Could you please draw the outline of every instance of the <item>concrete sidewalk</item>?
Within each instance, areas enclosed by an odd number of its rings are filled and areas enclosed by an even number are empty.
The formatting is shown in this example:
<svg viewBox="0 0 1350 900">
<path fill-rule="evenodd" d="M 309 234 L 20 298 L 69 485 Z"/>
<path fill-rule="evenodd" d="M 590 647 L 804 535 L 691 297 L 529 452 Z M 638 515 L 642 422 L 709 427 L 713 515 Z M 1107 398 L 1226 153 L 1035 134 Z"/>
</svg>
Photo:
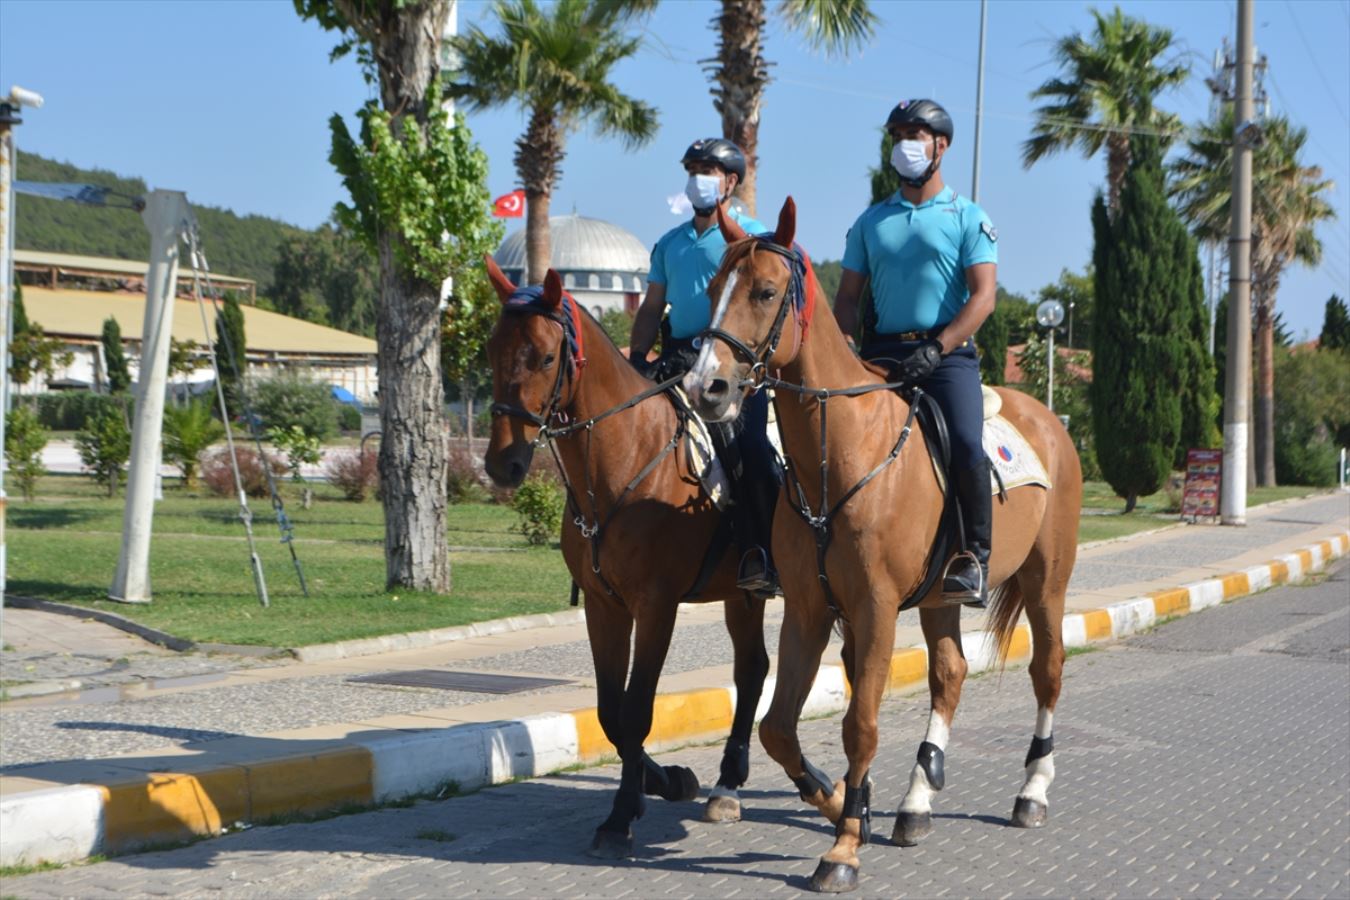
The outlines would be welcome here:
<svg viewBox="0 0 1350 900">
<path fill-rule="evenodd" d="M 277 815 L 445 790 L 450 782 L 459 790 L 547 772 L 614 753 L 596 723 L 591 663 L 583 622 L 574 613 L 572 622 L 369 656 L 343 656 L 350 648 L 330 647 L 325 660 L 280 663 L 209 656 L 197 662 L 212 671 L 100 689 L 102 693 L 13 700 L 0 710 L 0 865 L 61 861 L 205 834 Z M 1071 646 L 1141 630 L 1164 616 L 1181 614 L 1308 574 L 1350 550 L 1350 495 L 1335 494 L 1252 509 L 1247 528 L 1177 527 L 1084 549 L 1072 581 L 1065 635 Z M 650 747 L 657 748 L 725 735 L 734 703 L 728 642 L 718 606 L 683 607 L 663 680 Z M 564 678 L 568 684 L 504 696 L 352 684 L 351 675 L 416 669 L 441 669 Z M 828 651 L 806 713 L 839 710 L 847 697 L 836 649 Z M 927 661 L 922 649 L 901 649 L 892 668 L 892 688 L 899 690 L 924 681 Z M 983 614 L 963 616 L 967 652 L 975 671 L 993 662 L 982 635 Z M 922 643 L 915 613 L 905 613 L 897 637 L 897 648 Z M 783 607 L 771 603 L 765 633 L 772 652 Z M 1024 657 L 1029 647 L 1024 628 L 1014 643 L 1014 658 Z M 6 610 L 6 641 L 13 635 L 14 610 Z M 46 640 L 57 642 L 54 630 L 34 625 Z M 179 656 L 139 661 L 152 667 Z M 761 713 L 773 689 L 767 684 Z"/>
</svg>

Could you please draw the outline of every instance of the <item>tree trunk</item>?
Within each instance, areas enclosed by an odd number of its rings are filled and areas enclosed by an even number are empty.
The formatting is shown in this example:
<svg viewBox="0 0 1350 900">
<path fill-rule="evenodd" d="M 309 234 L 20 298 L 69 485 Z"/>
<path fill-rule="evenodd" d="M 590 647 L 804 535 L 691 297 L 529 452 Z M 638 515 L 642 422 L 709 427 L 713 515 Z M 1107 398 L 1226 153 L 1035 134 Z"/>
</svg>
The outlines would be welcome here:
<svg viewBox="0 0 1350 900">
<path fill-rule="evenodd" d="M 385 522 L 387 588 L 401 587 L 434 592 L 449 592 L 451 581 L 447 539 L 447 479 L 448 443 L 443 416 L 444 399 L 440 367 L 439 287 L 398 271 L 394 255 L 394 234 L 381 235 L 381 298 L 376 331 L 381 438 L 378 461 Z"/>
<path fill-rule="evenodd" d="M 1126 498 L 1126 505 L 1123 514 L 1130 514 L 1136 507 L 1138 496 L 1136 493 L 1130 493 Z"/>
<path fill-rule="evenodd" d="M 1107 138 L 1108 192 L 1108 209 L 1113 219 L 1119 210 L 1121 189 L 1129 167 L 1130 157 L 1129 139 L 1127 134 L 1113 134 Z"/>
<path fill-rule="evenodd" d="M 376 324 L 379 404 L 382 433 L 378 461 L 385 526 L 387 586 L 448 593 L 451 584 L 446 519 L 448 451 L 440 363 L 439 285 L 418 278 L 402 267 L 395 252 L 402 235 L 391 229 L 379 237 L 380 299 Z M 444 0 L 402 4 L 356 0 L 334 0 L 344 19 L 370 46 L 378 72 L 381 106 L 391 114 L 391 132 L 399 138 L 408 127 L 422 129 L 430 111 L 426 97 L 433 80 L 439 76 L 439 46 L 450 5 Z"/>
<path fill-rule="evenodd" d="M 1273 326 L 1274 322 L 1273 311 L 1263 296 L 1257 306 L 1255 399 L 1254 397 L 1255 428 L 1256 482 L 1258 486 L 1272 486 L 1276 485 L 1274 452 Z"/>
<path fill-rule="evenodd" d="M 542 284 L 550 264 L 551 254 L 551 239 L 549 219 L 550 196 L 546 193 L 526 189 L 527 207 L 526 237 L 527 265 L 525 284 Z"/>
<path fill-rule="evenodd" d="M 733 193 L 744 203 L 751 216 L 756 213 L 757 152 L 758 134 L 763 93 L 769 80 L 766 60 L 762 58 L 762 38 L 766 21 L 764 0 L 722 0 L 722 12 L 712 21 L 720 36 L 718 54 L 712 65 L 714 105 L 722 120 L 722 136 L 738 145 L 745 154 L 747 166 L 746 177 Z"/>
</svg>

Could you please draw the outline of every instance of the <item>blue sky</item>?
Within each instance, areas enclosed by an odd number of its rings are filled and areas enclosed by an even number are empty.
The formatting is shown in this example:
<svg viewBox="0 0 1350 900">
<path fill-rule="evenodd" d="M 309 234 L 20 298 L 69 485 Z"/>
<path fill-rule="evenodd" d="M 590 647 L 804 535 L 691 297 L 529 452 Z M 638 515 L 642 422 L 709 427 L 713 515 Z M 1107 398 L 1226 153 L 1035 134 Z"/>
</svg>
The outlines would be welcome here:
<svg viewBox="0 0 1350 900">
<path fill-rule="evenodd" d="M 0 87 L 18 84 L 45 94 L 47 106 L 27 113 L 18 135 L 21 148 L 71 162 L 145 177 L 150 186 L 185 190 L 191 200 L 314 227 L 344 194 L 327 161 L 329 115 L 354 111 L 369 94 L 353 61 L 327 62 L 334 37 L 297 18 L 289 1 L 261 0 L 128 2 L 73 0 L 0 0 Z M 883 23 L 875 42 L 846 62 L 828 62 L 810 52 L 771 15 L 765 54 L 774 64 L 761 126 L 760 216 L 771 223 L 784 196 L 791 193 L 799 206 L 799 239 L 816 258 L 839 258 L 846 230 L 868 201 L 867 167 L 877 164 L 878 127 L 898 98 L 935 96 L 953 112 L 958 133 L 943 168 L 949 185 L 968 194 L 971 167 L 979 6 L 974 0 L 920 3 L 873 0 Z M 1030 295 L 1065 268 L 1082 269 L 1091 254 L 1090 203 L 1104 179 L 1104 161 L 1065 153 L 1024 171 L 1018 151 L 1032 124 L 1029 91 L 1055 72 L 1048 53 L 1056 36 L 1091 27 L 1087 3 L 994 1 L 990 2 L 980 200 L 1000 228 L 1000 282 Z M 719 133 L 719 126 L 699 60 L 714 54 L 711 0 L 666 0 L 644 27 L 647 47 L 614 74 L 622 89 L 659 107 L 662 130 L 651 144 L 635 153 L 585 132 L 572 136 L 553 208 L 556 215 L 574 211 L 622 224 L 649 245 L 676 221 L 664 201 L 684 184 L 678 158 L 692 138 Z M 1350 5 L 1344 0 L 1257 0 L 1257 47 L 1269 57 L 1271 105 L 1311 131 L 1306 161 L 1321 166 L 1338 185 L 1330 199 L 1341 218 L 1320 230 L 1326 257 L 1317 269 L 1293 269 L 1283 281 L 1279 306 L 1296 333 L 1317 333 L 1328 294 L 1350 295 L 1350 52 Z M 1123 3 L 1126 12 L 1172 29 L 1194 69 L 1191 81 L 1159 102 L 1189 123 L 1205 118 L 1211 99 L 1202 81 L 1224 36 L 1233 34 L 1234 4 L 1228 1 Z M 497 195 L 516 186 L 511 157 L 525 122 L 518 109 L 472 115 L 469 125 L 491 160 L 490 188 Z M 461 0 L 460 25 L 488 19 L 486 2 Z"/>
</svg>

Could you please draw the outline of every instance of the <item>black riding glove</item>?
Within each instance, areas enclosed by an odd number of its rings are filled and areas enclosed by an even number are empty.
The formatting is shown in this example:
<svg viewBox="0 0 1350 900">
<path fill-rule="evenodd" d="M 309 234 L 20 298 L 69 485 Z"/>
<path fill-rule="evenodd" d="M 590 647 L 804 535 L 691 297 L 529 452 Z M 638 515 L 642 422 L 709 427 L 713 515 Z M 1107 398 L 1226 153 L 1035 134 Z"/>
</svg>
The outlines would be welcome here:
<svg viewBox="0 0 1350 900">
<path fill-rule="evenodd" d="M 648 378 L 652 378 L 652 369 L 655 363 L 649 363 L 644 352 L 644 354 L 630 356 L 629 361 L 632 367 L 641 375 Z"/>
<path fill-rule="evenodd" d="M 929 339 L 922 343 L 900 363 L 896 370 L 897 380 L 910 385 L 917 385 L 926 380 L 939 366 L 942 360 L 942 344 L 936 339 Z"/>
</svg>

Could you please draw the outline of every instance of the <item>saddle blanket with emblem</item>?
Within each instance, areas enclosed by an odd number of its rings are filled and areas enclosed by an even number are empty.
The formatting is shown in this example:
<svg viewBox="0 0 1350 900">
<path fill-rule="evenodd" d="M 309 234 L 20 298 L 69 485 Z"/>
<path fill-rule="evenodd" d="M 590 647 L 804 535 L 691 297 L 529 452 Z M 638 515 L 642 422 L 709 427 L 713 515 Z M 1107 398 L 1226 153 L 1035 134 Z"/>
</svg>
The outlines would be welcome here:
<svg viewBox="0 0 1350 900">
<path fill-rule="evenodd" d="M 998 414 L 988 414 L 991 391 L 986 395 L 986 417 L 983 422 L 982 445 L 991 463 L 991 494 L 998 496 L 1001 478 L 1003 488 L 1010 491 L 1015 488 L 1034 484 L 1050 489 L 1052 484 L 1045 466 L 1032 446 L 1010 421 Z M 946 477 L 937 458 L 932 461 L 939 485 L 945 489 Z M 997 403 L 997 394 L 992 397 Z"/>
</svg>

